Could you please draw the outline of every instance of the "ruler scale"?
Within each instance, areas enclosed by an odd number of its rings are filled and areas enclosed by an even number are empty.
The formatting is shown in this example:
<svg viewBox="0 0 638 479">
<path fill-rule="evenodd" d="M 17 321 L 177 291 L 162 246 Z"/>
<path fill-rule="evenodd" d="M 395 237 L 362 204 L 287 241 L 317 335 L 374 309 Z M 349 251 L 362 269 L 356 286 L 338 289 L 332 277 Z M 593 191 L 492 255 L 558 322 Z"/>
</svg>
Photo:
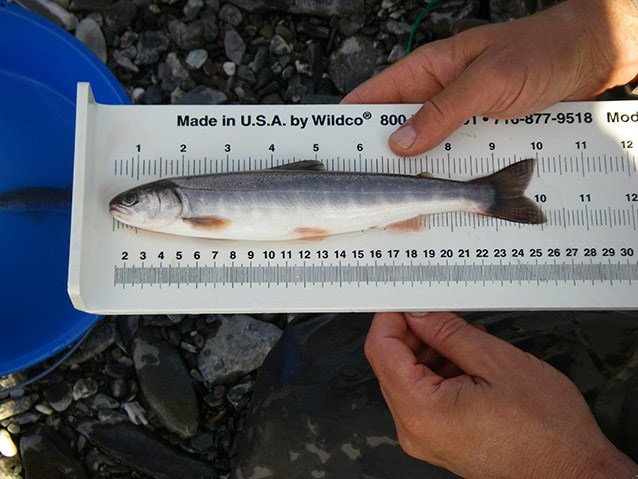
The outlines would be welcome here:
<svg viewBox="0 0 638 479">
<path fill-rule="evenodd" d="M 79 84 L 69 290 L 76 308 L 101 314 L 189 312 L 195 313 L 340 311 L 550 309 L 630 309 L 638 307 L 638 101 L 564 103 L 524 118 L 500 121 L 475 116 L 436 149 L 414 158 L 397 157 L 387 148 L 387 136 L 417 110 L 419 105 L 115 106 L 95 104 L 88 84 Z M 492 173 L 519 160 L 537 158 L 536 172 L 525 194 L 540 205 L 549 220 L 544 225 L 526 225 L 460 212 L 432 215 L 423 220 L 426 228 L 421 232 L 368 231 L 312 240 L 277 242 L 218 241 L 153 233 L 126 226 L 109 217 L 108 199 L 125 189 L 162 178 L 261 169 L 301 160 L 320 160 L 329 170 L 414 174 L 426 171 L 437 177 L 464 180 Z"/>
</svg>

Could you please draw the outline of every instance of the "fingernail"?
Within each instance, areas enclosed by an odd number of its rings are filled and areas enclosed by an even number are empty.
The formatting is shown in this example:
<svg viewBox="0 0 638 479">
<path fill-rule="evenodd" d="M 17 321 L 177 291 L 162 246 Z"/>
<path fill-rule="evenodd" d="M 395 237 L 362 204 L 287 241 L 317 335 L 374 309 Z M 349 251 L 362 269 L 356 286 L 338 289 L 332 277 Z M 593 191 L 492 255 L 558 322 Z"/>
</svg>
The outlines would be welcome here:
<svg viewBox="0 0 638 479">
<path fill-rule="evenodd" d="M 408 123 L 401 127 L 391 134 L 389 139 L 403 149 L 407 149 L 412 146 L 412 145 L 416 139 L 416 132 L 414 128 Z"/>
<path fill-rule="evenodd" d="M 418 311 L 414 312 L 409 312 L 405 314 L 408 314 L 410 316 L 420 318 L 430 314 L 430 312 Z"/>
</svg>

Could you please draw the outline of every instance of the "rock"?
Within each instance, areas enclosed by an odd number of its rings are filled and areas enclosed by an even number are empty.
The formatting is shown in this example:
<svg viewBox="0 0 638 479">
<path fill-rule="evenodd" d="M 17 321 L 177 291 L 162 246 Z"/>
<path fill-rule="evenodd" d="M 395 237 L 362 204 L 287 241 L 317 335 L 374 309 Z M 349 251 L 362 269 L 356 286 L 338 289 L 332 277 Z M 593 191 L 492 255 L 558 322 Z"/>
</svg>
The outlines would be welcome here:
<svg viewBox="0 0 638 479">
<path fill-rule="evenodd" d="M 229 3 L 225 3 L 221 8 L 219 12 L 219 18 L 224 22 L 235 27 L 237 27 L 242 23 L 243 17 L 239 9 L 235 6 Z"/>
<path fill-rule="evenodd" d="M 78 23 L 78 18 L 56 2 L 49 0 L 19 0 L 18 3 L 27 9 L 44 17 L 59 26 L 69 31 L 75 29 Z"/>
<path fill-rule="evenodd" d="M 10 433 L 5 429 L 0 429 L 0 455 L 7 457 L 13 457 L 17 455 L 17 448 L 12 438 Z"/>
<path fill-rule="evenodd" d="M 215 90 L 204 86 L 198 86 L 185 94 L 178 103 L 181 104 L 204 105 L 214 105 L 223 103 L 228 99 L 225 93 L 219 90 Z"/>
<path fill-rule="evenodd" d="M 275 10 L 279 10 L 293 14 L 316 16 L 345 16 L 364 11 L 364 0 L 230 0 L 231 3 L 246 11 L 253 11 L 265 9 Z"/>
<path fill-rule="evenodd" d="M 403 45 L 397 44 L 398 45 L 394 45 L 387 59 L 388 63 L 393 63 L 397 61 L 403 57 L 405 53 L 405 48 Z"/>
<path fill-rule="evenodd" d="M 292 45 L 286 41 L 283 37 L 277 34 L 272 37 L 269 42 L 269 51 L 274 55 L 286 55 L 291 53 L 293 49 Z"/>
<path fill-rule="evenodd" d="M 398 36 L 403 35 L 410 33 L 412 27 L 410 24 L 392 19 L 389 19 L 384 22 L 382 26 L 382 30 L 394 35 Z"/>
<path fill-rule="evenodd" d="M 184 15 L 184 19 L 190 22 L 194 20 L 198 15 L 204 6 L 203 0 L 188 0 L 186 4 L 183 9 Z"/>
<path fill-rule="evenodd" d="M 329 38 L 330 34 L 330 29 L 325 26 L 315 25 L 311 23 L 305 22 L 301 22 L 296 25 L 296 30 L 299 35 L 304 35 L 316 39 L 325 40 Z"/>
<path fill-rule="evenodd" d="M 102 11 L 107 9 L 112 4 L 114 0 L 72 0 L 69 8 L 73 11 L 85 12 L 89 12 Z"/>
<path fill-rule="evenodd" d="M 25 479 L 87 479 L 87 475 L 81 465 L 75 458 L 71 449 L 63 439 L 46 426 L 38 425 L 26 432 L 20 440 L 20 452 L 25 470 Z"/>
<path fill-rule="evenodd" d="M 353 35 L 363 28 L 365 24 L 365 15 L 358 13 L 353 15 L 340 18 L 337 23 L 338 32 L 345 36 L 349 36 Z"/>
<path fill-rule="evenodd" d="M 133 21 L 137 13 L 137 8 L 131 0 L 118 0 L 107 10 L 105 20 L 107 25 L 113 29 L 117 33 L 121 33 L 129 27 Z"/>
<path fill-rule="evenodd" d="M 18 398 L 12 398 L 0 401 L 0 421 L 19 415 L 28 411 L 37 401 L 37 395 L 31 395 L 27 396 L 23 396 Z"/>
<path fill-rule="evenodd" d="M 71 387 L 66 381 L 61 381 L 52 384 L 45 389 L 43 393 L 44 398 L 55 411 L 61 412 L 66 410 L 73 402 L 73 395 Z"/>
<path fill-rule="evenodd" d="M 73 400 L 77 401 L 91 396 L 96 394 L 98 387 L 97 383 L 94 379 L 90 378 L 81 378 L 74 383 L 72 390 L 72 394 Z"/>
<path fill-rule="evenodd" d="M 242 80 L 248 83 L 254 83 L 255 81 L 255 76 L 251 69 L 246 65 L 241 65 L 237 68 L 236 73 L 237 77 Z"/>
<path fill-rule="evenodd" d="M 118 51 L 113 52 L 113 57 L 115 61 L 116 66 L 125 71 L 133 73 L 139 73 L 139 69 L 137 65 L 136 65 L 127 57 L 123 55 Z"/>
<path fill-rule="evenodd" d="M 196 70 L 202 67 L 208 58 L 208 52 L 203 49 L 197 49 L 189 52 L 187 56 L 185 61 L 188 68 L 192 70 Z"/>
<path fill-rule="evenodd" d="M 107 57 L 106 42 L 99 26 L 96 21 L 90 18 L 84 18 L 78 25 L 75 32 L 75 37 L 85 45 L 105 64 Z"/>
<path fill-rule="evenodd" d="M 230 61 L 223 63 L 222 67 L 225 73 L 230 77 L 230 76 L 234 76 L 236 72 L 236 64 Z"/>
<path fill-rule="evenodd" d="M 78 425 L 78 431 L 87 437 L 90 442 L 118 461 L 156 479 L 173 479 L 179 477 L 194 479 L 214 479 L 218 477 L 216 471 L 209 463 L 196 459 L 161 441 L 144 428 L 135 426 L 129 423 L 103 424 L 96 421 L 89 421 Z"/>
<path fill-rule="evenodd" d="M 96 325 L 85 340 L 80 344 L 76 350 L 65 362 L 65 364 L 80 364 L 96 356 L 101 353 L 114 343 L 116 333 L 113 324 L 108 321 L 103 321 Z"/>
<path fill-rule="evenodd" d="M 224 383 L 243 376 L 259 367 L 265 357 L 281 335 L 281 330 L 274 325 L 256 320 L 248 316 L 239 315 L 216 320 L 217 329 L 207 338 L 206 343 L 198 358 L 199 369 L 206 383 L 211 384 Z M 250 354 L 245 353 L 250 350 Z"/>
<path fill-rule="evenodd" d="M 557 0 L 489 0 L 490 20 L 495 23 L 507 21 L 531 15 L 537 11 L 555 4 L 559 2 Z"/>
<path fill-rule="evenodd" d="M 380 61 L 380 57 L 382 52 L 376 42 L 368 37 L 363 35 L 359 35 L 346 38 L 336 50 L 330 56 L 328 69 L 330 76 L 338 90 L 342 93 L 348 93 L 358 85 L 372 76 L 375 68 Z"/>
<path fill-rule="evenodd" d="M 246 49 L 246 46 L 241 36 L 234 29 L 230 29 L 226 31 L 224 39 L 224 43 L 225 53 L 228 58 L 237 65 L 241 64 L 242 59 Z"/>
<path fill-rule="evenodd" d="M 199 428 L 199 412 L 197 398 L 194 391 L 190 376 L 177 349 L 166 342 L 155 339 L 149 331 L 141 328 L 131 343 L 131 350 L 141 389 L 147 404 L 164 426 L 182 437 L 193 437 Z"/>
<path fill-rule="evenodd" d="M 140 65 L 148 65 L 156 63 L 160 58 L 161 54 L 168 49 L 170 42 L 167 36 L 161 32 L 151 31 L 146 31 L 140 34 L 137 45 L 137 54 L 135 58 L 135 64 Z"/>
<path fill-rule="evenodd" d="M 176 88 L 187 89 L 194 88 L 194 83 L 187 69 L 183 66 L 176 53 L 172 52 L 167 55 L 166 62 L 160 64 L 158 70 L 158 77 L 161 81 L 161 85 L 164 90 L 168 92 L 175 90 Z"/>
<path fill-rule="evenodd" d="M 215 40 L 218 34 L 218 28 L 215 22 L 200 20 L 187 24 L 178 20 L 172 20 L 169 24 L 168 28 L 171 39 L 183 50 L 188 51 L 204 47 L 206 44 Z"/>
<path fill-rule="evenodd" d="M 434 8 L 425 16 L 420 25 L 418 30 L 427 32 L 437 38 L 444 38 L 452 35 L 455 24 L 460 20 L 464 18 L 477 16 L 480 9 L 480 0 L 447 0 Z M 414 44 L 413 49 L 419 45 Z"/>
<path fill-rule="evenodd" d="M 286 328 L 280 341 L 272 350 L 259 373 L 253 396 L 253 403 L 245 428 L 239 455 L 231 478 L 326 477 L 363 477 L 371 479 L 420 478 L 429 479 L 456 478 L 454 474 L 406 455 L 399 445 L 392 417 L 384 401 L 376 378 L 363 353 L 363 345 L 372 315 L 350 314 L 338 315 L 322 314 L 298 317 Z"/>
</svg>

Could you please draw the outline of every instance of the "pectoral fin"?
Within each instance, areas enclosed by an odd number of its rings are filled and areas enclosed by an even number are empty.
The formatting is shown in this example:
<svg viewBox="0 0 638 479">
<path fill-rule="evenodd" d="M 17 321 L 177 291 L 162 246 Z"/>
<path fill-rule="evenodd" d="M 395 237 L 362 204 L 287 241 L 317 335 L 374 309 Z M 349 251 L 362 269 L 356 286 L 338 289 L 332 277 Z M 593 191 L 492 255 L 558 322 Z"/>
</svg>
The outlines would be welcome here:
<svg viewBox="0 0 638 479">
<path fill-rule="evenodd" d="M 211 231 L 216 231 L 224 229 L 230 226 L 231 222 L 229 219 L 217 216 L 202 216 L 200 217 L 195 217 L 185 218 L 182 220 L 193 228 L 193 229 Z"/>
</svg>

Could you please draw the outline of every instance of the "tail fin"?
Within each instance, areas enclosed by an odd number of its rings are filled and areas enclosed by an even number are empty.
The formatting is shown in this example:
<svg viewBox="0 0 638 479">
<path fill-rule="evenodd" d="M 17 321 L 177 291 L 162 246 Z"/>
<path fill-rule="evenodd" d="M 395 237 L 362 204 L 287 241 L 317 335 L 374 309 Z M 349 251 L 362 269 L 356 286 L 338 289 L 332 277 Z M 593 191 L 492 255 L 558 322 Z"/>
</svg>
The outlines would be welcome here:
<svg viewBox="0 0 638 479">
<path fill-rule="evenodd" d="M 521 223 L 535 224 L 546 223 L 546 218 L 538 205 L 523 195 L 530 181 L 536 164 L 536 159 L 526 159 L 511 165 L 488 176 L 472 180 L 471 183 L 489 184 L 495 193 L 493 202 L 482 213 L 486 215 Z"/>
</svg>

